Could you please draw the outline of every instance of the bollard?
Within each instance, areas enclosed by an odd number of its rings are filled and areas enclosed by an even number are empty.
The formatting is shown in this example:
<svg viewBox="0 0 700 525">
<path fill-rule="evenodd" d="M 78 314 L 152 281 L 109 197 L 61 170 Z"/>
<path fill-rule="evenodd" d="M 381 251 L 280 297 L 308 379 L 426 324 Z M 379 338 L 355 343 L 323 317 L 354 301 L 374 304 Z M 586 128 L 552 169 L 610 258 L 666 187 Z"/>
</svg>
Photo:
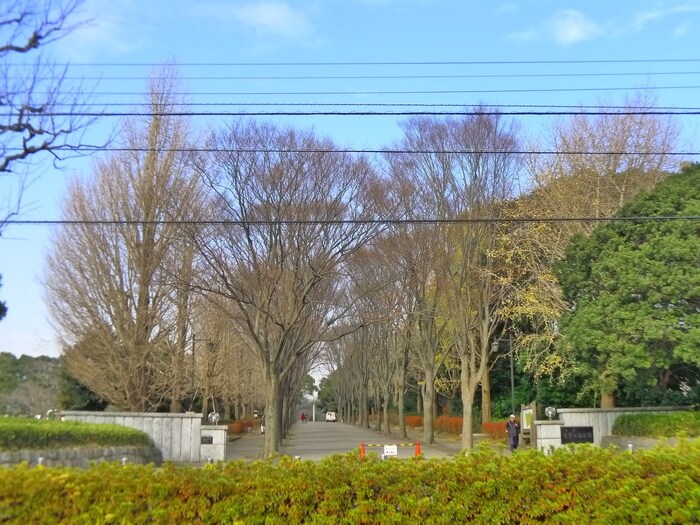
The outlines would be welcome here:
<svg viewBox="0 0 700 525">
<path fill-rule="evenodd" d="M 37 464 L 38 466 L 42 466 L 44 462 L 44 458 L 42 457 L 38 457 L 37 460 Z"/>
<path fill-rule="evenodd" d="M 128 458 L 126 457 L 122 457 L 121 460 L 121 466 L 126 466 L 127 462 L 128 462 Z"/>
<path fill-rule="evenodd" d="M 419 457 L 421 453 L 420 441 L 416 441 L 415 456 L 415 457 Z"/>
<path fill-rule="evenodd" d="M 207 458 L 208 464 L 212 464 L 214 463 L 214 459 L 213 457 L 209 457 Z"/>
<path fill-rule="evenodd" d="M 360 453 L 360 459 L 363 459 L 365 456 L 365 446 L 364 442 L 361 442 Z"/>
<path fill-rule="evenodd" d="M 627 449 L 630 453 L 634 453 L 634 445 L 632 443 L 628 443 L 627 448 Z"/>
</svg>

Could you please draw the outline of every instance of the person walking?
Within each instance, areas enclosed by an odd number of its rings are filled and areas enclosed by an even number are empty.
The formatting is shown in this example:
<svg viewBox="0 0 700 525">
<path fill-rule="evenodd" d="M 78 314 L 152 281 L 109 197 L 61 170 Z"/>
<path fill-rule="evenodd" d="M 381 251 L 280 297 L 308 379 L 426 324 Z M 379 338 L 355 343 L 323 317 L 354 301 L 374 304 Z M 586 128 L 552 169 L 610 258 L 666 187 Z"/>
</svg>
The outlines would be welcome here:
<svg viewBox="0 0 700 525">
<path fill-rule="evenodd" d="M 519 443 L 520 426 L 515 417 L 515 415 L 511 414 L 509 420 L 506 424 L 505 430 L 508 437 L 509 443 L 509 447 L 511 452 L 515 451 L 518 447 Z"/>
<path fill-rule="evenodd" d="M 306 422 L 306 417 L 305 413 L 302 412 L 300 417 L 302 425 L 303 424 Z"/>
</svg>

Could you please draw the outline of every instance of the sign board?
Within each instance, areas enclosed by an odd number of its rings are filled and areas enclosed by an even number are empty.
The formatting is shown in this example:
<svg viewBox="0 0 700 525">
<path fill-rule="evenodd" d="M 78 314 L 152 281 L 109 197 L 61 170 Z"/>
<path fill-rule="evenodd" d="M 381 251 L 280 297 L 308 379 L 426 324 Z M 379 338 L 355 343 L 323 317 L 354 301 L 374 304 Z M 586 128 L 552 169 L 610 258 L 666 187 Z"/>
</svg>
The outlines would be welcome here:
<svg viewBox="0 0 700 525">
<path fill-rule="evenodd" d="M 398 452 L 397 447 L 397 445 L 385 445 L 384 448 L 384 456 L 397 456 Z"/>
<path fill-rule="evenodd" d="M 201 436 L 201 444 L 213 444 L 213 436 Z"/>
<path fill-rule="evenodd" d="M 526 408 L 521 410 L 522 417 L 521 418 L 521 424 L 522 430 L 526 433 L 530 431 L 533 421 L 533 408 Z"/>
<path fill-rule="evenodd" d="M 594 443 L 593 426 L 561 426 L 561 444 L 574 443 Z"/>
</svg>

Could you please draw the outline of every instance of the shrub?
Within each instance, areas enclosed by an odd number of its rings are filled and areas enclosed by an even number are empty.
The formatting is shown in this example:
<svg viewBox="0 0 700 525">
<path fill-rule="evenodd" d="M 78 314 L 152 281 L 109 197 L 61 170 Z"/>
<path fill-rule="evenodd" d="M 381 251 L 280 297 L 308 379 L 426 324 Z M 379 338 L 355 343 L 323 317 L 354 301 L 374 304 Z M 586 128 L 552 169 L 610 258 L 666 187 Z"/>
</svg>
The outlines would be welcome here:
<svg viewBox="0 0 700 525">
<path fill-rule="evenodd" d="M 246 425 L 244 421 L 235 421 L 228 424 L 228 429 L 227 431 L 229 435 L 238 435 L 247 432 Z"/>
<path fill-rule="evenodd" d="M 623 414 L 616 419 L 612 431 L 613 435 L 630 436 L 640 436 L 656 438 L 667 437 L 673 437 L 681 434 L 690 437 L 700 437 L 700 412 L 687 412 L 681 412 L 658 414 Z"/>
<path fill-rule="evenodd" d="M 505 428 L 507 421 L 503 420 L 501 421 L 494 421 L 482 423 L 482 432 L 488 435 L 492 439 L 499 441 L 506 439 Z"/>
<path fill-rule="evenodd" d="M 319 462 L 301 461 L 283 457 L 274 461 L 234 462 L 195 468 L 167 464 L 162 468 L 139 465 L 97 464 L 88 469 L 10 467 L 0 477 L 0 522 L 11 524 L 42 523 L 347 523 L 503 523 L 516 524 L 549 523 L 612 523 L 677 524 L 696 523 L 700 505 L 700 442 L 683 441 L 678 447 L 664 447 L 632 454 L 587 445 L 564 447 L 547 456 L 531 450 L 504 457 L 487 446 L 452 460 L 379 460 L 375 455 L 359 461 L 356 454 L 336 455 Z"/>
<path fill-rule="evenodd" d="M 105 424 L 91 424 L 79 422 L 51 420 L 43 420 L 16 418 L 1 418 L 0 423 L 0 450 L 63 448 L 67 447 L 96 445 L 101 446 L 151 446 L 150 437 L 144 432 L 119 425 Z"/>
<path fill-rule="evenodd" d="M 454 416 L 440 416 L 435 419 L 434 425 L 434 429 L 438 431 L 458 435 L 462 433 L 463 418 Z"/>
<path fill-rule="evenodd" d="M 411 415 L 405 417 L 405 421 L 406 427 L 411 428 L 423 427 L 423 417 L 418 415 Z"/>
</svg>

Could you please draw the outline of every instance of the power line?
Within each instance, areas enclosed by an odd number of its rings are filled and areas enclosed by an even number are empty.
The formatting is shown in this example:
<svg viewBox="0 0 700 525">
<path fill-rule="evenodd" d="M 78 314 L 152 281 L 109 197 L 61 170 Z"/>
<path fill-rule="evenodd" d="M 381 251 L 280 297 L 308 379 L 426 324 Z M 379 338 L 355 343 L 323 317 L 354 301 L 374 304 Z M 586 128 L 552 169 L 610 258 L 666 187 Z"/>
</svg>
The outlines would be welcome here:
<svg viewBox="0 0 700 525">
<path fill-rule="evenodd" d="M 546 218 L 525 217 L 517 218 L 493 218 L 487 217 L 477 218 L 431 219 L 381 219 L 313 220 L 286 220 L 282 219 L 272 220 L 168 220 L 148 221 L 119 219 L 73 220 L 68 219 L 52 220 L 9 220 L 4 222 L 5 225 L 40 226 L 50 225 L 75 226 L 102 226 L 167 225 L 214 226 L 265 226 L 288 225 L 336 225 L 340 226 L 353 225 L 426 225 L 496 223 L 546 223 L 569 222 L 646 222 L 669 221 L 700 221 L 700 216 L 643 216 L 639 217 L 568 217 Z"/>
<path fill-rule="evenodd" d="M 527 78 L 545 78 L 618 77 L 641 76 L 649 77 L 679 75 L 677 76 L 699 75 L 700 71 L 658 71 L 648 72 L 600 72 L 578 73 L 514 73 L 492 74 L 416 74 L 394 75 L 269 75 L 243 76 L 239 75 L 233 76 L 179 76 L 178 80 L 191 81 L 270 80 L 410 80 L 433 79 L 482 79 Z M 68 76 L 65 80 L 110 81 L 144 81 L 144 76 L 112 76 L 72 77 Z M 148 79 L 159 80 L 167 78 L 159 76 L 149 76 Z"/>
<path fill-rule="evenodd" d="M 545 88 L 534 88 L 463 90 L 368 90 L 322 91 L 270 91 L 266 92 L 258 91 L 222 92 L 174 92 L 169 94 L 176 96 L 329 96 L 342 95 L 347 96 L 366 95 L 409 95 L 428 94 L 432 95 L 461 94 L 506 94 L 529 93 L 555 93 L 578 92 L 625 91 L 632 91 L 639 90 L 638 86 L 630 87 L 603 87 Z M 90 94 L 96 96 L 142 96 L 144 92 L 114 92 L 110 91 L 100 92 L 95 91 Z M 675 86 L 654 86 L 654 91 L 667 90 L 700 89 L 700 85 L 679 85 Z M 50 94 L 42 93 L 43 97 Z"/>
<path fill-rule="evenodd" d="M 504 113 L 499 108 L 513 108 L 570 109 L 578 111 L 591 109 L 607 113 L 608 110 L 630 110 L 631 106 L 609 105 L 571 105 L 563 104 L 559 105 L 549 104 L 480 104 L 476 105 L 461 103 L 396 103 L 326 102 L 181 102 L 176 105 L 182 107 L 193 106 L 197 107 L 216 106 L 228 107 L 232 106 L 249 107 L 276 107 L 280 106 L 299 107 L 423 107 L 428 108 L 439 107 L 452 108 L 456 107 L 463 108 L 469 107 L 492 108 L 500 114 Z M 700 111 L 700 107 L 696 106 L 634 106 L 635 111 Z M 99 104 L 101 107 L 120 106 L 138 107 L 145 105 L 141 103 L 120 102 Z M 75 105 L 60 103 L 52 107 L 71 107 Z"/>
<path fill-rule="evenodd" d="M 71 111 L 66 112 L 56 111 L 41 112 L 41 116 L 50 117 L 142 117 L 146 116 L 159 117 L 235 116 L 239 117 L 250 116 L 392 116 L 475 116 L 479 115 L 490 116 L 675 116 L 693 116 L 700 115 L 700 109 L 695 110 L 673 111 L 652 110 L 646 111 L 633 110 L 619 111 L 573 111 L 569 110 L 561 111 L 529 111 L 525 110 L 517 111 L 482 110 L 446 111 L 409 110 L 405 111 L 259 111 L 167 111 L 163 112 L 149 111 Z M 11 113 L 0 113 L 0 116 L 12 117 Z"/>
<path fill-rule="evenodd" d="M 651 151 L 628 151 L 624 150 L 612 151 L 587 151 L 579 150 L 563 151 L 541 150 L 477 150 L 445 149 L 419 150 L 415 149 L 383 148 L 378 149 L 360 148 L 310 149 L 300 149 L 292 148 L 286 149 L 264 148 L 216 148 L 195 147 L 191 148 L 168 148 L 168 152 L 193 153 L 210 153 L 275 154 L 356 154 L 447 154 L 464 155 L 475 154 L 548 155 L 634 155 L 645 156 L 658 155 L 681 156 L 697 156 L 700 152 L 690 151 L 667 152 Z M 157 148 L 150 148 L 82 145 L 72 147 L 64 146 L 55 148 L 51 151 L 90 152 L 99 152 L 103 151 L 116 152 L 130 152 L 141 153 L 162 152 Z M 8 151 L 19 150 L 19 148 L 8 148 Z"/>
<path fill-rule="evenodd" d="M 568 65 L 595 64 L 658 64 L 681 63 L 700 63 L 700 58 L 661 58 L 659 59 L 602 59 L 594 60 L 590 59 L 572 60 L 537 60 L 463 61 L 331 61 L 309 62 L 300 61 L 294 62 L 196 62 L 175 63 L 175 67 L 311 67 L 336 66 L 340 67 L 355 66 L 418 66 L 487 65 Z M 163 63 L 135 62 L 115 62 L 107 63 L 68 62 L 52 64 L 57 66 L 84 67 L 163 67 Z M 23 66 L 33 66 L 32 64 L 20 63 L 11 63 L 12 67 Z"/>
</svg>

